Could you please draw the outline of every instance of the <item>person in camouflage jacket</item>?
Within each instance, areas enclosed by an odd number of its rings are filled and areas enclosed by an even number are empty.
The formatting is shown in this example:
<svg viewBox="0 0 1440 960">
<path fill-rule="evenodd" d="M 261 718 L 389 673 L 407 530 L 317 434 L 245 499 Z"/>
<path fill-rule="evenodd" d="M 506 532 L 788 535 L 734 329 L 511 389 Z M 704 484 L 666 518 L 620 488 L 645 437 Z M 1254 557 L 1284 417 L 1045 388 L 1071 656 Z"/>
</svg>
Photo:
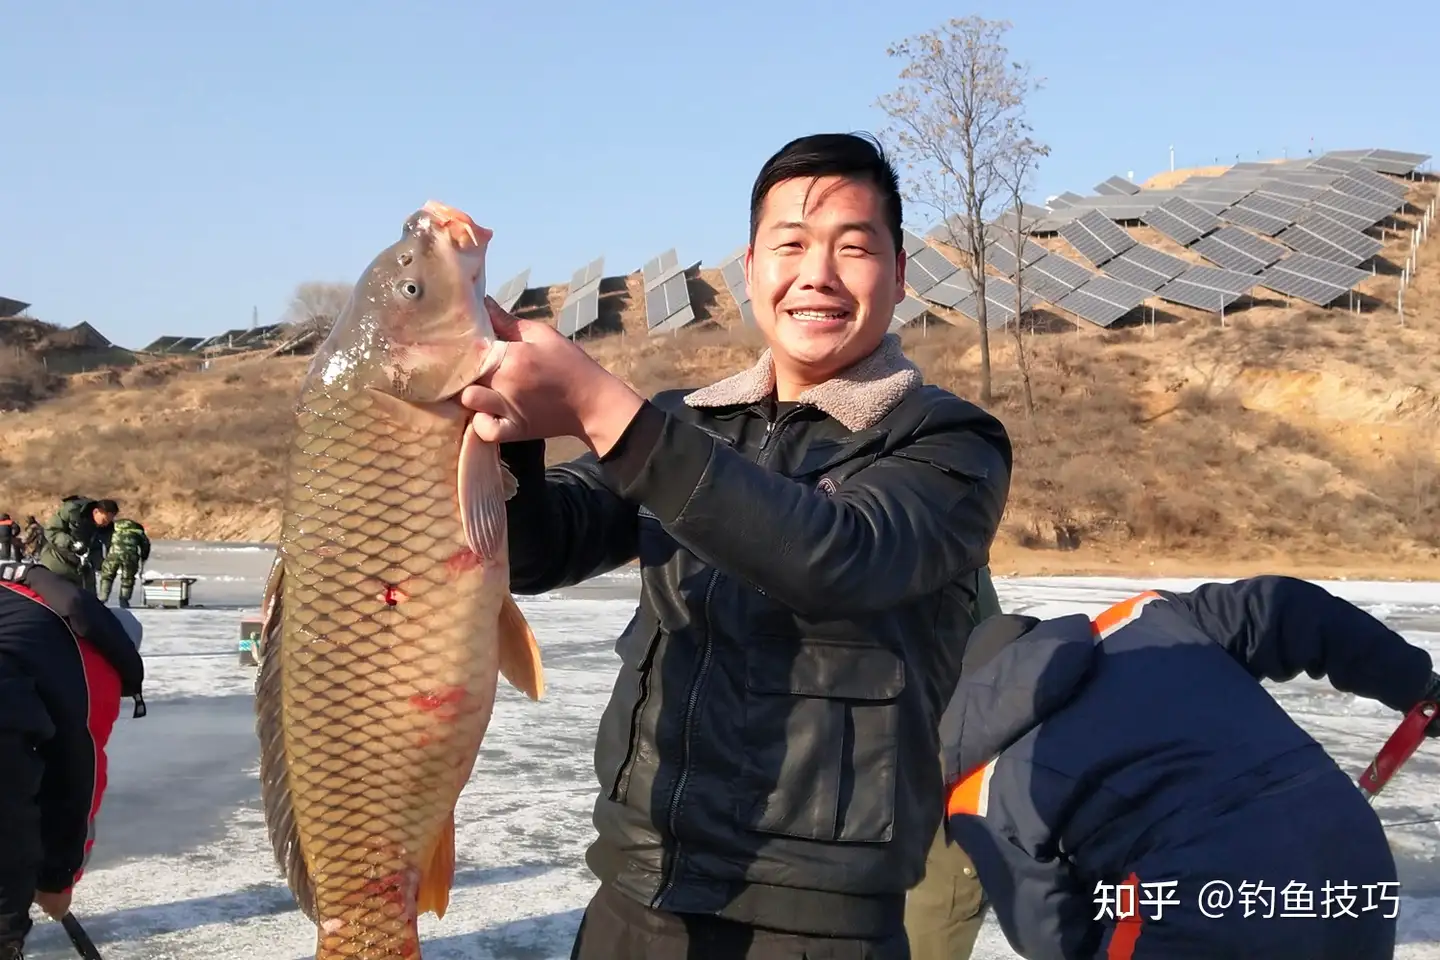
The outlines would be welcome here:
<svg viewBox="0 0 1440 960">
<path fill-rule="evenodd" d="M 43 528 L 35 516 L 31 515 L 27 518 L 21 542 L 24 558 L 32 561 L 37 560 L 44 541 Z"/>
<path fill-rule="evenodd" d="M 98 596 L 102 603 L 108 602 L 113 583 L 118 572 L 120 581 L 119 600 L 120 607 L 128 607 L 141 565 L 149 560 L 151 543 L 142 525 L 137 521 L 127 518 L 119 518 L 114 521 L 110 545 L 100 569 L 99 589 Z"/>
</svg>

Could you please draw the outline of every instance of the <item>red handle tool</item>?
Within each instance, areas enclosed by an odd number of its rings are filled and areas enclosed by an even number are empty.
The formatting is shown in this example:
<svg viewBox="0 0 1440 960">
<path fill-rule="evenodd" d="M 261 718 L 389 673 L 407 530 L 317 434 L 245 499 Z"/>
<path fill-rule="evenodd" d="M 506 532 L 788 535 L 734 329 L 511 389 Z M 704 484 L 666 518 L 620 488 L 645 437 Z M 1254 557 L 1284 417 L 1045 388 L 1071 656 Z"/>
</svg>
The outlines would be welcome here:
<svg viewBox="0 0 1440 960">
<path fill-rule="evenodd" d="M 1425 738 L 1425 732 L 1440 708 L 1435 701 L 1425 701 L 1415 706 L 1401 722 L 1360 777 L 1357 785 L 1372 804 L 1396 772 L 1418 748 Z"/>
</svg>

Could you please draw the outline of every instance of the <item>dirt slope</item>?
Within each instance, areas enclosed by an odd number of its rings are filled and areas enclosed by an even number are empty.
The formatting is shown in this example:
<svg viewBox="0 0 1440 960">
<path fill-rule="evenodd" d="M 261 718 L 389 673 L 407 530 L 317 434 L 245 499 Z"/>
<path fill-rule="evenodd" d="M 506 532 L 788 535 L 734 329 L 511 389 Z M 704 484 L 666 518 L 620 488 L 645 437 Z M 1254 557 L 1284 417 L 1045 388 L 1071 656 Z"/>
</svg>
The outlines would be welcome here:
<svg viewBox="0 0 1440 960">
<path fill-rule="evenodd" d="M 992 337 L 998 414 L 1006 421 L 1016 445 L 1016 475 L 993 563 L 1001 573 L 1074 572 L 1235 575 L 1276 569 L 1314 576 L 1440 577 L 1440 241 L 1424 246 L 1401 326 L 1393 306 L 1403 242 L 1391 235 L 1381 268 L 1361 289 L 1376 299 L 1359 312 L 1303 308 L 1273 296 L 1225 319 L 1171 307 L 1151 326 L 1102 331 L 1040 316 L 1038 329 L 1024 337 L 1037 409 L 1028 416 L 1010 334 Z M 45 514 L 68 492 L 115 496 L 158 537 L 262 540 L 274 537 L 291 403 L 308 360 L 255 355 L 219 360 L 203 373 L 175 360 L 73 379 L 67 391 L 23 413 L 0 414 L 0 510 Z M 751 364 L 761 348 L 753 332 L 745 330 L 717 271 L 703 270 L 690 287 L 702 324 L 672 336 L 648 337 L 639 274 L 602 291 L 600 335 L 582 341 L 593 356 L 642 391 L 708 383 Z M 906 348 L 930 380 L 970 397 L 976 393 L 979 362 L 974 326 L 961 321 L 906 331 Z M 529 293 L 517 312 L 553 323 L 566 290 L 557 286 Z M 578 443 L 552 443 L 552 460 L 578 453 Z M 1436 193 L 1434 182 L 1413 188 L 1419 206 Z"/>
</svg>

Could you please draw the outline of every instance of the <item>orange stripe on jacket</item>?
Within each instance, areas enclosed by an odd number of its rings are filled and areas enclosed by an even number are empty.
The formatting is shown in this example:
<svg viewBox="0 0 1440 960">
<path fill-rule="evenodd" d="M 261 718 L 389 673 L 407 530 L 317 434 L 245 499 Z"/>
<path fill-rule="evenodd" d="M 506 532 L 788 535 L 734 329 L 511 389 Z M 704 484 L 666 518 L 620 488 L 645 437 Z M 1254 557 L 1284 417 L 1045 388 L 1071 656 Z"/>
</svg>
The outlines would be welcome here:
<svg viewBox="0 0 1440 960">
<path fill-rule="evenodd" d="M 1092 629 L 1097 639 L 1104 639 L 1131 622 L 1138 618 L 1144 607 L 1153 601 L 1162 599 L 1160 595 L 1152 591 L 1146 591 L 1112 606 L 1093 618 Z"/>
<path fill-rule="evenodd" d="M 985 816 L 988 811 L 990 783 L 997 761 L 992 760 L 954 783 L 949 793 L 946 806 L 947 816 L 966 814 Z"/>
</svg>

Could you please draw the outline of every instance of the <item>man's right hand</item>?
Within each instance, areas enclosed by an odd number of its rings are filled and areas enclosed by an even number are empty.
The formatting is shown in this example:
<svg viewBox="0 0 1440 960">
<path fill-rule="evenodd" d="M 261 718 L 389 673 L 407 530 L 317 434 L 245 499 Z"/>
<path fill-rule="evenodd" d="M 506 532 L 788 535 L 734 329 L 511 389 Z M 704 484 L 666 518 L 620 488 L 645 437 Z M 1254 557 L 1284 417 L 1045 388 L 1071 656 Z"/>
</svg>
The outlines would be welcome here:
<svg viewBox="0 0 1440 960">
<path fill-rule="evenodd" d="M 72 895 L 72 891 L 68 890 L 58 893 L 52 893 L 37 890 L 34 895 L 34 901 L 44 912 L 54 920 L 59 921 L 70 911 Z"/>
<path fill-rule="evenodd" d="M 1431 680 L 1422 697 L 1420 702 L 1440 703 L 1440 674 L 1432 673 Z M 1440 737 L 1440 712 L 1436 713 L 1426 728 L 1425 735 L 1430 738 Z"/>
</svg>

